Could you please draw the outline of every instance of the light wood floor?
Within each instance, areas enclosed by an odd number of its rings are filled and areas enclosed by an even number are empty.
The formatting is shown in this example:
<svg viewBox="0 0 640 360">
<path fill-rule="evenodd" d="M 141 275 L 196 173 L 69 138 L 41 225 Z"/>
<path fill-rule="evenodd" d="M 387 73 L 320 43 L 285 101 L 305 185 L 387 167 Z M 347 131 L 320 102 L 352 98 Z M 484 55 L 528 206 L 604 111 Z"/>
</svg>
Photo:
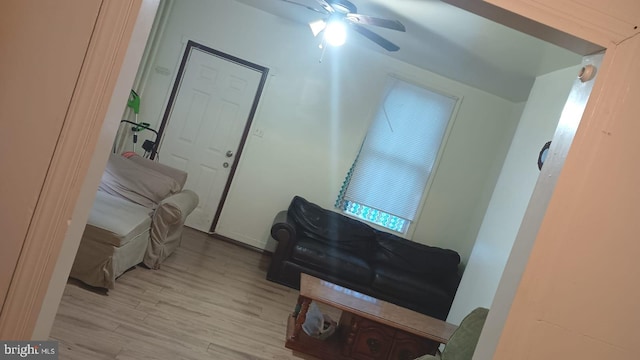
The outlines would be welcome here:
<svg viewBox="0 0 640 360">
<path fill-rule="evenodd" d="M 134 359 L 138 360 L 147 359 L 302 359 L 302 355 L 293 353 L 284 347 L 286 320 L 296 302 L 298 292 L 265 279 L 270 256 L 233 244 L 215 239 L 191 229 L 186 229 L 181 247 L 157 271 L 138 267 L 122 275 L 116 282 L 116 288 L 107 293 L 89 289 L 72 280 L 67 283 L 50 338 L 59 341 L 60 359 Z M 340 314 L 331 314 L 331 309 L 323 309 L 333 317 Z"/>
</svg>

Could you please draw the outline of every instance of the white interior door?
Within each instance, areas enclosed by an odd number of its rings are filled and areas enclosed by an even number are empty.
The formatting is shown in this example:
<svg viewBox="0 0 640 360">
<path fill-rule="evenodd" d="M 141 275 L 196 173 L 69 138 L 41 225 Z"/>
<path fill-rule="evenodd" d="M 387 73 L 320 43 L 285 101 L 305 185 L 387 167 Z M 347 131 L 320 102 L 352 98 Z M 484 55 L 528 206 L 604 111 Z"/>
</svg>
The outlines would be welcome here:
<svg viewBox="0 0 640 360">
<path fill-rule="evenodd" d="M 199 197 L 199 205 L 187 219 L 186 225 L 201 231 L 209 232 L 213 220 L 229 177 L 250 112 L 263 74 L 259 71 L 206 52 L 194 47 L 191 50 L 164 134 L 159 153 L 159 161 L 167 165 L 184 170 L 189 174 L 185 187 L 196 192 Z"/>
</svg>

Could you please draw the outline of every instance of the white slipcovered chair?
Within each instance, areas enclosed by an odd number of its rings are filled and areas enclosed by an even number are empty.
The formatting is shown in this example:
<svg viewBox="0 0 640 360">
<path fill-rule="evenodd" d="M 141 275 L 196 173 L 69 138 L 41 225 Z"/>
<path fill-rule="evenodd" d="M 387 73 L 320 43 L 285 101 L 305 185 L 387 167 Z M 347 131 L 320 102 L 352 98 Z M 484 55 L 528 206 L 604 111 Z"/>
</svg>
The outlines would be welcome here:
<svg viewBox="0 0 640 360">
<path fill-rule="evenodd" d="M 162 263 L 180 244 L 185 219 L 194 210 L 198 203 L 198 196 L 192 191 L 183 189 L 187 176 L 186 172 L 131 154 L 127 157 L 112 154 L 109 159 L 93 204 L 70 275 L 72 277 L 92 286 L 113 289 L 116 278 L 135 265 L 142 263 L 152 269 L 158 269 Z"/>
</svg>

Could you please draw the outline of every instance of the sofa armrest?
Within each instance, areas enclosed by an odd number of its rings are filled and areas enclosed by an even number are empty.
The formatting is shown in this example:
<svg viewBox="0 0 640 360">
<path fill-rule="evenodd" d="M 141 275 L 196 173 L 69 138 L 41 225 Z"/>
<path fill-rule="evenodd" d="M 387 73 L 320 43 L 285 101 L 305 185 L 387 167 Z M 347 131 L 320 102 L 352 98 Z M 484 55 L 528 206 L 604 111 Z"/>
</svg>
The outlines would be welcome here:
<svg viewBox="0 0 640 360">
<path fill-rule="evenodd" d="M 271 235 L 275 240 L 280 241 L 288 241 L 288 239 L 295 238 L 296 234 L 294 225 L 288 218 L 287 210 L 280 212 L 276 215 L 272 224 L 271 231 Z"/>
<path fill-rule="evenodd" d="M 278 281 L 283 262 L 290 258 L 294 247 L 297 241 L 297 237 L 295 227 L 286 210 L 282 210 L 276 215 L 272 224 L 270 233 L 272 238 L 279 242 L 274 253 L 273 254 L 267 276 L 268 279 L 274 281 Z"/>
<path fill-rule="evenodd" d="M 159 203 L 158 208 L 162 208 L 173 209 L 173 213 L 175 217 L 174 221 L 180 221 L 180 219 L 183 223 L 186 218 L 195 208 L 199 204 L 199 199 L 196 193 L 190 190 L 183 190 L 166 198 Z"/>
<path fill-rule="evenodd" d="M 194 210 L 198 203 L 198 197 L 192 190 L 184 190 L 166 198 L 160 202 L 153 215 L 150 234 L 150 240 L 144 260 L 144 264 L 150 268 L 157 269 L 160 265 L 180 243 L 184 223 L 188 215 Z"/>
</svg>

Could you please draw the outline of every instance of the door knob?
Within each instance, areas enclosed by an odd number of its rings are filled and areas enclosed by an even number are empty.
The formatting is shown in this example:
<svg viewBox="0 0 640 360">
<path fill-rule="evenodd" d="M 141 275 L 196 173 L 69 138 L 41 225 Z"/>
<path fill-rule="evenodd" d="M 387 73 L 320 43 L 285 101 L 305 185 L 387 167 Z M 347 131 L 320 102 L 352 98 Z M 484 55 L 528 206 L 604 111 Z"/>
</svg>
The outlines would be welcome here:
<svg viewBox="0 0 640 360">
<path fill-rule="evenodd" d="M 223 165 L 224 168 L 228 168 L 229 167 L 229 163 L 228 162 L 224 162 Z"/>
<path fill-rule="evenodd" d="M 233 152 L 230 150 L 226 152 L 226 157 L 231 157 L 233 156 Z"/>
</svg>

